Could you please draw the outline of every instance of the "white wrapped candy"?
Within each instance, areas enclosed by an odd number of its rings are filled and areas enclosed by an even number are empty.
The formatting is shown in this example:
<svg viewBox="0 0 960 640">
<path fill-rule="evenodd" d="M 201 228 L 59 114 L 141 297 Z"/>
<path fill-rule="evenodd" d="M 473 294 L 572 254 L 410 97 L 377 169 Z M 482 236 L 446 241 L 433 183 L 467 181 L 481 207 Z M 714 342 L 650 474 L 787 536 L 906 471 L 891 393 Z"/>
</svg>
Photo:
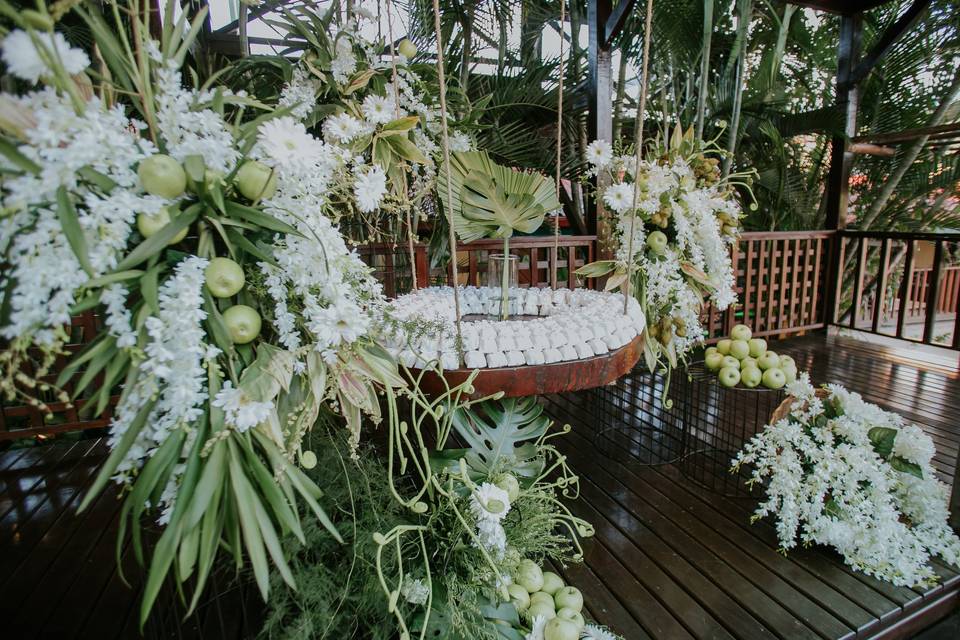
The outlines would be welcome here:
<svg viewBox="0 0 960 640">
<path fill-rule="evenodd" d="M 470 369 L 485 368 L 486 366 L 486 359 L 480 351 L 472 350 L 474 351 L 467 351 L 464 356 L 465 360 L 465 366 Z"/>
<path fill-rule="evenodd" d="M 497 342 L 498 350 L 506 352 L 516 350 L 518 347 L 512 335 L 506 334 L 502 334 Z"/>
<path fill-rule="evenodd" d="M 455 352 L 444 352 L 441 356 L 440 360 L 442 368 L 446 370 L 459 369 L 459 358 Z"/>
<path fill-rule="evenodd" d="M 497 351 L 492 353 L 487 353 L 486 358 L 487 366 L 490 368 L 499 368 L 508 366 L 506 357 L 504 353 Z"/>
<path fill-rule="evenodd" d="M 528 331 L 518 333 L 515 337 L 516 350 L 525 351 L 534 347 L 533 341 Z"/>
<path fill-rule="evenodd" d="M 593 357 L 594 353 L 590 346 L 585 343 L 577 343 L 575 346 L 577 352 L 578 358 L 583 359 Z"/>
<path fill-rule="evenodd" d="M 544 364 L 545 361 L 543 352 L 538 349 L 531 349 L 524 352 L 525 361 L 527 365 L 539 365 Z"/>
<path fill-rule="evenodd" d="M 506 353 L 507 364 L 512 367 L 521 366 L 525 365 L 525 359 L 524 355 L 521 351 L 513 350 Z"/>
<path fill-rule="evenodd" d="M 576 349 L 572 344 L 567 344 L 562 347 L 560 351 L 562 359 L 563 361 L 575 360 L 579 357 Z"/>
<path fill-rule="evenodd" d="M 562 357 L 560 351 L 555 348 L 550 348 L 545 350 L 544 351 L 544 361 L 548 364 L 557 362 L 561 361 Z"/>
<path fill-rule="evenodd" d="M 536 333 L 533 337 L 533 342 L 534 348 L 539 350 L 543 350 L 547 349 L 551 347 L 549 337 L 543 333 Z"/>
<path fill-rule="evenodd" d="M 609 350 L 603 340 L 598 339 L 589 340 L 588 345 L 592 348 L 595 355 L 601 355 L 608 352 Z"/>
<path fill-rule="evenodd" d="M 567 344 L 568 340 L 565 332 L 558 330 L 553 330 L 548 333 L 549 336 L 550 346 L 554 348 L 559 348 Z"/>
</svg>

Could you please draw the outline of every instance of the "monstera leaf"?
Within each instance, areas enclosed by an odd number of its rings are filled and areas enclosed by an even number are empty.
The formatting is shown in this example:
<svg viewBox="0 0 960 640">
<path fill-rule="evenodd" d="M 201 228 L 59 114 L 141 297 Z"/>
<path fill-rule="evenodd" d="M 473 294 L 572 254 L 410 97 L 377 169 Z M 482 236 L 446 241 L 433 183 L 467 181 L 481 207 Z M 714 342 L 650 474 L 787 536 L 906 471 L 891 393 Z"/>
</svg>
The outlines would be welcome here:
<svg viewBox="0 0 960 640">
<path fill-rule="evenodd" d="M 542 470 L 543 463 L 536 442 L 547 430 L 552 422 L 543 414 L 543 409 L 533 397 L 484 402 L 478 410 L 460 409 L 453 415 L 453 424 L 457 432 L 469 447 L 465 456 L 467 464 L 472 468 L 489 474 L 496 468 L 502 468 L 517 475 L 528 478 L 536 477 Z"/>
<path fill-rule="evenodd" d="M 541 173 L 520 171 L 494 163 L 485 151 L 454 153 L 450 161 L 451 193 L 450 203 L 456 232 L 463 241 L 469 242 L 483 238 L 510 238 L 514 232 L 531 233 L 540 227 L 546 213 L 560 208 L 553 182 Z M 441 202 L 448 204 L 446 174 L 443 169 L 438 182 L 438 189 Z"/>
</svg>

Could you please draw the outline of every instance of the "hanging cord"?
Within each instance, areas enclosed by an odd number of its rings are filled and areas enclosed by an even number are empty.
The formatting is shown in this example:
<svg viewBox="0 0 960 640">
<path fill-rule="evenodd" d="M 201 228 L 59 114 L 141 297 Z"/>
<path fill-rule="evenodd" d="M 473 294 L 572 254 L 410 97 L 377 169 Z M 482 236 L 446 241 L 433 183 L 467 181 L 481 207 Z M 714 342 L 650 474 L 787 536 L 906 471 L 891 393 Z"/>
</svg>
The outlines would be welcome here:
<svg viewBox="0 0 960 640">
<path fill-rule="evenodd" d="M 632 215 L 630 220 L 627 262 L 627 277 L 624 292 L 624 314 L 628 314 L 628 304 L 631 293 L 632 279 L 634 267 L 634 250 L 635 228 L 639 200 L 638 175 L 642 159 L 643 128 L 648 88 L 648 66 L 651 36 L 652 10 L 653 0 L 647 0 L 645 22 L 643 52 L 640 82 L 641 90 L 635 124 L 635 165 L 633 173 L 634 182 Z"/>
<path fill-rule="evenodd" d="M 455 310 L 458 357 L 462 359 L 463 353 L 462 343 L 461 312 L 459 293 L 458 287 L 459 281 L 457 258 L 457 246 L 452 207 L 452 185 L 446 99 L 445 71 L 440 14 L 439 0 L 433 0 L 434 19 L 437 48 L 437 67 L 441 116 L 441 122 L 443 157 L 446 179 L 446 191 L 447 197 L 446 206 L 448 225 L 451 265 Z"/>
<path fill-rule="evenodd" d="M 558 67 L 559 74 L 558 93 L 558 112 L 556 146 L 556 193 L 557 201 L 562 202 L 560 197 L 562 185 L 561 180 L 562 132 L 564 75 L 565 70 L 563 57 L 564 51 L 565 13 L 565 1 L 561 0 L 560 25 L 559 24 L 560 44 Z M 557 277 L 559 257 L 559 240 L 560 234 L 559 221 L 562 205 L 554 217 L 554 245 L 553 252 L 554 262 L 552 270 L 552 288 L 557 289 Z M 533 260 L 535 250 L 532 249 L 531 260 Z M 574 247 L 570 247 L 567 251 L 573 251 Z M 571 38 L 575 35 L 571 33 Z"/>
<path fill-rule="evenodd" d="M 417 290 L 418 286 L 416 260 L 414 242 L 414 232 L 407 189 L 406 172 L 402 172 L 402 183 L 404 207 L 406 220 L 408 248 L 412 286 L 412 290 Z M 396 62 L 395 43 L 392 28 L 392 5 L 391 0 L 386 0 L 386 9 L 388 21 L 388 28 L 389 48 L 391 59 L 392 79 L 395 107 L 395 117 L 399 120 L 401 116 L 400 107 L 400 99 L 397 66 Z"/>
</svg>

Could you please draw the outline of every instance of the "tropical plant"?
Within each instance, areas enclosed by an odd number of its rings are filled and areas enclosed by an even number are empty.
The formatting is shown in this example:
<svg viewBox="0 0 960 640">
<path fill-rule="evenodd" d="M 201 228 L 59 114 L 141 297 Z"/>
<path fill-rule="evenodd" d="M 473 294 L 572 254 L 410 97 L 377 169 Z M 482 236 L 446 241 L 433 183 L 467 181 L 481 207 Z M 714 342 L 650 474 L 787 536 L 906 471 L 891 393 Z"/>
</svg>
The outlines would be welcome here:
<svg viewBox="0 0 960 640">
<path fill-rule="evenodd" d="M 543 174 L 513 169 L 495 163 L 485 151 L 454 153 L 450 159 L 450 174 L 448 178 L 445 168 L 441 168 L 439 180 L 440 201 L 450 207 L 455 231 L 463 241 L 468 242 L 486 237 L 503 239 L 503 261 L 501 289 L 501 317 L 506 320 L 509 311 L 508 280 L 509 239 L 515 232 L 532 233 L 540 227 L 547 213 L 557 211 L 561 206 L 557 198 L 554 184 Z"/>
</svg>

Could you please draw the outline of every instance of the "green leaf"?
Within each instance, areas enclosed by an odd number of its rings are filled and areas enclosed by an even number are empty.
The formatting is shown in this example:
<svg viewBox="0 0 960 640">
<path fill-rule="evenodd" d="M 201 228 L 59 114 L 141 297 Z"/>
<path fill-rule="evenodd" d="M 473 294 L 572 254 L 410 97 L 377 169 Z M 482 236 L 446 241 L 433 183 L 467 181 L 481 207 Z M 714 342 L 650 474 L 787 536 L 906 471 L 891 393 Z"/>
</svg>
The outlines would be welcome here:
<svg viewBox="0 0 960 640">
<path fill-rule="evenodd" d="M 504 467 L 516 474 L 528 478 L 536 477 L 543 470 L 543 460 L 537 442 L 547 431 L 551 424 L 550 419 L 543 415 L 543 407 L 532 397 L 519 399 L 513 398 L 496 401 L 487 401 L 478 406 L 478 410 L 463 408 L 456 410 L 452 417 L 453 426 L 471 450 L 466 457 L 467 463 L 475 469 L 488 473 L 499 467 Z"/>
<path fill-rule="evenodd" d="M 391 166 L 393 153 L 387 139 L 377 137 L 373 142 L 372 155 L 372 161 L 387 171 Z"/>
<path fill-rule="evenodd" d="M 872 444 L 875 451 L 881 459 L 887 459 L 892 453 L 897 433 L 896 429 L 885 427 L 874 427 L 868 431 L 868 437 Z"/>
<path fill-rule="evenodd" d="M 541 173 L 519 171 L 497 164 L 484 152 L 453 153 L 450 164 L 451 202 L 456 233 L 466 242 L 488 237 L 511 237 L 515 232 L 532 233 L 540 227 L 547 212 L 562 208 L 556 197 L 555 185 Z M 442 166 L 438 180 L 441 204 L 448 207 L 446 169 Z"/>
<path fill-rule="evenodd" d="M 263 228 L 283 233 L 301 236 L 300 232 L 290 225 L 258 209 L 237 203 L 233 201 L 227 201 L 225 204 L 225 211 L 228 216 L 241 219 Z"/>
<path fill-rule="evenodd" d="M 25 156 L 12 144 L 5 139 L 0 138 L 0 153 L 16 167 L 28 173 L 37 174 L 41 170 L 40 166 Z"/>
<path fill-rule="evenodd" d="M 190 155 L 185 158 L 183 162 L 183 167 L 188 178 L 198 185 L 203 185 L 205 176 L 206 169 L 203 157 L 199 155 Z"/>
<path fill-rule="evenodd" d="M 386 140 L 394 152 L 399 156 L 411 162 L 422 165 L 427 164 L 428 160 L 419 148 L 405 136 L 391 136 L 380 140 Z"/>
<path fill-rule="evenodd" d="M 894 455 L 889 461 L 890 465 L 896 470 L 900 472 L 909 474 L 921 479 L 923 478 L 923 474 L 921 466 L 902 457 Z"/>
<path fill-rule="evenodd" d="M 91 289 L 105 287 L 112 284 L 136 278 L 145 273 L 141 270 L 126 270 L 128 271 L 115 272 L 91 279 L 84 284 L 82 288 Z"/>
<path fill-rule="evenodd" d="M 380 132 L 380 136 L 389 136 L 407 132 L 414 128 L 419 122 L 419 116 L 406 116 L 387 123 L 383 126 Z"/>
<path fill-rule="evenodd" d="M 63 231 L 69 243 L 81 266 L 88 275 L 93 276 L 94 271 L 89 259 L 86 239 L 74 205 L 65 187 L 61 186 L 57 192 L 58 210 L 58 217 Z"/>
<path fill-rule="evenodd" d="M 210 506 L 217 491 L 221 487 L 226 474 L 226 465 L 225 458 L 227 445 L 221 440 L 216 443 L 204 462 L 199 481 L 191 497 L 189 508 L 185 516 L 185 525 L 189 528 L 195 527 L 200 521 Z"/>
<path fill-rule="evenodd" d="M 80 168 L 77 172 L 83 179 L 96 186 L 99 190 L 105 194 L 109 194 L 118 184 L 107 176 L 97 171 L 88 165 Z"/>
<path fill-rule="evenodd" d="M 259 246 L 250 240 L 240 231 L 233 229 L 226 229 L 226 233 L 231 242 L 240 249 L 261 261 L 276 267 L 280 267 L 268 249 L 269 248 Z"/>
<path fill-rule="evenodd" d="M 591 278 L 601 277 L 613 271 L 617 265 L 617 261 L 613 260 L 601 260 L 584 265 L 575 271 L 576 274 L 584 277 Z"/>
<path fill-rule="evenodd" d="M 140 284 L 141 294 L 145 302 L 151 310 L 153 314 L 159 314 L 159 272 L 162 264 L 157 264 L 152 267 L 144 274 L 140 280 Z"/>
<path fill-rule="evenodd" d="M 139 244 L 115 267 L 114 272 L 129 270 L 161 252 L 182 230 L 188 228 L 198 217 L 203 206 L 199 204 L 194 204 L 175 217 L 159 231 Z"/>
</svg>

